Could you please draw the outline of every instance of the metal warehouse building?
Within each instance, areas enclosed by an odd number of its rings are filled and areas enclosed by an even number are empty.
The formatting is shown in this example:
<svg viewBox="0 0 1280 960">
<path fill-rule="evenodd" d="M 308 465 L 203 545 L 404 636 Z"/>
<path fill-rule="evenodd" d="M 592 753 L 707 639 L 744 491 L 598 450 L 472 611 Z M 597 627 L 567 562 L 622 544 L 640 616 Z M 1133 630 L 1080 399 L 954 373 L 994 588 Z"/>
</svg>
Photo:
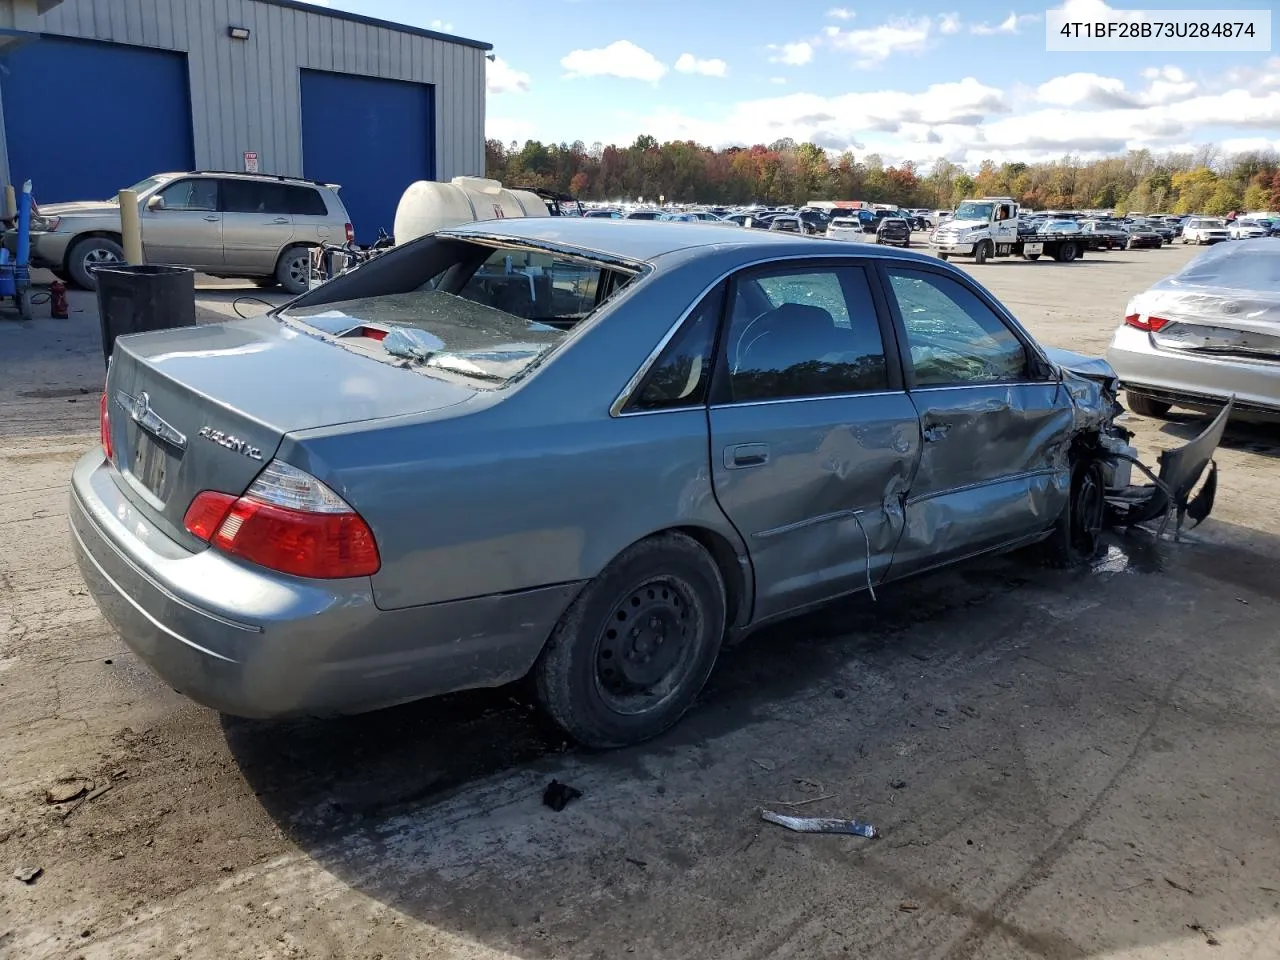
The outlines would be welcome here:
<svg viewBox="0 0 1280 960">
<path fill-rule="evenodd" d="M 38 202 L 105 198 L 155 172 L 182 170 L 254 170 L 338 183 L 360 239 L 367 242 L 381 225 L 391 230 L 397 200 L 411 181 L 484 173 L 485 43 L 287 0 L 0 0 L 0 180 L 16 183 L 31 179 Z"/>
</svg>

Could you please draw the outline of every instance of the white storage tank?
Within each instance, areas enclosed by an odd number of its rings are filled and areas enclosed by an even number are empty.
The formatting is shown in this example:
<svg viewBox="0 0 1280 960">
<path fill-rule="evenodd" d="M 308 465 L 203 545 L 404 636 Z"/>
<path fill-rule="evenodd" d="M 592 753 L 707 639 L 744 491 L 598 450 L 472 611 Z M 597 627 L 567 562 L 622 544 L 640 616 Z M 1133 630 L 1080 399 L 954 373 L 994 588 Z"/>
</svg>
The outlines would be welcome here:
<svg viewBox="0 0 1280 960">
<path fill-rule="evenodd" d="M 437 230 L 466 223 L 512 217 L 548 216 L 549 212 L 544 202 L 531 192 L 506 190 L 497 180 L 473 177 L 455 177 L 451 182 L 415 181 L 403 194 L 397 207 L 393 234 L 397 245 Z"/>
</svg>

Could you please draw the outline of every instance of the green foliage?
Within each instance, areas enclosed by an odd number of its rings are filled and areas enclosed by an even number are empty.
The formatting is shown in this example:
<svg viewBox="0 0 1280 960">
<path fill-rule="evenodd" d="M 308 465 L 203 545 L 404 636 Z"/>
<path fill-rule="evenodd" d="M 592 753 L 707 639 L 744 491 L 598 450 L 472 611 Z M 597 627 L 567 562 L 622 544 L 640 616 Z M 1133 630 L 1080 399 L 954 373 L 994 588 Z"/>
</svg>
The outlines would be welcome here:
<svg viewBox="0 0 1280 960">
<path fill-rule="evenodd" d="M 1011 196 L 1030 209 L 1112 208 L 1121 211 L 1203 213 L 1280 208 L 1280 164 L 1274 154 L 1254 152 L 1223 159 L 1213 147 L 1194 154 L 1157 156 L 1143 149 L 1123 156 L 1089 161 L 1066 155 L 1058 161 L 1032 164 L 983 162 L 975 172 L 940 157 L 922 175 L 912 163 L 886 166 L 879 155 L 832 154 L 815 144 L 783 138 L 770 144 L 714 150 L 692 141 L 660 142 L 650 135 L 640 135 L 630 146 L 543 143 L 535 140 L 505 145 L 493 139 L 486 143 L 486 175 L 509 185 L 541 187 L 568 192 L 585 200 L 621 201 L 664 197 L 670 202 L 802 204 L 812 200 L 856 200 L 905 206 L 950 207 L 964 199 L 981 195 Z"/>
</svg>

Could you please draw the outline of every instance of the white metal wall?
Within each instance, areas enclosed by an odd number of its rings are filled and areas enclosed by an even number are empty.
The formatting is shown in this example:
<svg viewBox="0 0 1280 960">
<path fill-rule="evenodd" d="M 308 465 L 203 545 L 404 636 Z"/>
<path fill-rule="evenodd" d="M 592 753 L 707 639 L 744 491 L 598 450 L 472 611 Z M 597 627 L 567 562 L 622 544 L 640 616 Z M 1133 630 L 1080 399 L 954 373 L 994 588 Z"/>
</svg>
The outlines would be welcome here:
<svg viewBox="0 0 1280 960">
<path fill-rule="evenodd" d="M 257 151 L 262 172 L 302 175 L 300 67 L 435 84 L 436 176 L 444 181 L 459 175 L 484 175 L 485 50 L 465 45 L 258 0 L 67 0 L 39 18 L 41 32 L 184 51 L 189 59 L 195 161 L 200 169 L 241 170 L 245 151 Z M 84 104 L 100 104 L 95 109 L 127 109 L 128 91 L 85 91 Z M 246 42 L 229 38 L 228 26 L 249 27 L 252 36 Z"/>
</svg>

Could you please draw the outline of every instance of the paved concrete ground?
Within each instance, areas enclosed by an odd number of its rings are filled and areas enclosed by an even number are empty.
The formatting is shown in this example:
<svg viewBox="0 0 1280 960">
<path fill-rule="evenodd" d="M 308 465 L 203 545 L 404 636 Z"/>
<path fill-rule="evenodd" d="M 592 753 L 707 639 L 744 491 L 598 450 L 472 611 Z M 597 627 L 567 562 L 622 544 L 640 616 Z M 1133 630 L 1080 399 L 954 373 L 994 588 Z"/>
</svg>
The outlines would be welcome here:
<svg viewBox="0 0 1280 960">
<path fill-rule="evenodd" d="M 1280 957 L 1280 648 L 1276 643 L 1280 431 L 1233 427 L 1219 457 L 1224 476 L 1216 517 L 1184 544 L 1156 543 L 1140 532 L 1115 540 L 1105 561 L 1087 572 L 1050 572 L 1017 555 L 902 584 L 773 629 L 724 654 L 702 703 L 669 736 L 636 749 L 596 755 L 568 748 L 531 709 L 521 688 L 463 695 L 337 722 L 276 725 L 224 719 L 167 691 L 128 653 L 85 595 L 67 546 L 65 484 L 74 457 L 96 441 L 96 401 L 103 373 L 90 297 L 76 294 L 71 321 L 0 322 L 0 808 L 0 955 L 27 958 L 569 958 L 662 957 L 1117 958 Z M 1004 262 L 969 268 L 1050 344 L 1100 352 L 1128 297 L 1191 255 L 1180 248 L 1099 255 L 1074 264 Z M 884 838 L 805 837 L 759 822 L 760 807 L 871 819 Z M 1166 424 L 1133 419 L 1146 454 L 1195 433 L 1189 416 Z M 541 787 L 554 776 L 585 794 L 559 814 L 540 805 Z M 90 800 L 50 805 L 45 792 L 67 777 L 85 778 Z M 237 292 L 202 293 L 203 309 L 226 315 Z M 19 868 L 43 870 L 33 884 L 11 878 Z"/>
</svg>

